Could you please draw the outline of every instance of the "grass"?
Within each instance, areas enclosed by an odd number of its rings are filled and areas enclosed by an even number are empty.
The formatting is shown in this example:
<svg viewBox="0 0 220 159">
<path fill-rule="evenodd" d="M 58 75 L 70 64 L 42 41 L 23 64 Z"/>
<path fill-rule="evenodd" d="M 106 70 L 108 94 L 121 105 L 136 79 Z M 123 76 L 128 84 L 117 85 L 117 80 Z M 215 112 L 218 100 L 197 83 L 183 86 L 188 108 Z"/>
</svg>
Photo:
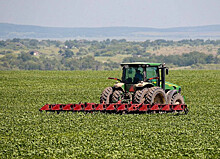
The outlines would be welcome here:
<svg viewBox="0 0 220 159">
<path fill-rule="evenodd" d="M 120 78 L 120 71 L 0 71 L 0 151 L 0 158 L 219 158 L 219 129 L 220 125 L 219 121 L 220 79 L 220 71 L 192 70 L 169 71 L 171 72 L 166 80 L 182 86 L 182 94 L 185 96 L 190 112 L 186 115 L 175 116 L 174 114 L 132 114 L 124 115 L 95 113 L 91 114 L 77 113 L 63 113 L 59 114 L 47 113 L 41 113 L 37 110 L 47 103 L 66 103 L 91 102 L 99 102 L 99 98 L 100 94 L 105 87 L 113 85 L 115 81 L 107 80 L 107 76 Z"/>
</svg>

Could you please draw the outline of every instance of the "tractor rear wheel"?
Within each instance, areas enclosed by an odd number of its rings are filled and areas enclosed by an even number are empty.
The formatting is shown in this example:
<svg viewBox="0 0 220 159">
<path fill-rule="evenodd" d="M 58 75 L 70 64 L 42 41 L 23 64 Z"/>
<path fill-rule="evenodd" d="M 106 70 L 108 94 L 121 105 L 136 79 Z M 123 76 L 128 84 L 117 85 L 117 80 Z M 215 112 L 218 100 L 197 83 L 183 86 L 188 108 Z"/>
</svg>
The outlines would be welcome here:
<svg viewBox="0 0 220 159">
<path fill-rule="evenodd" d="M 111 99 L 111 96 L 113 92 L 113 88 L 112 87 L 108 87 L 104 89 L 101 95 L 100 99 L 100 103 L 104 103 L 109 104 Z"/>
<path fill-rule="evenodd" d="M 137 90 L 135 93 L 134 98 L 134 103 L 145 103 L 145 96 L 148 90 L 148 88 L 145 88 L 141 90 Z"/>
<path fill-rule="evenodd" d="M 184 99 L 182 95 L 178 93 L 179 94 L 175 94 L 171 99 L 171 104 L 184 104 Z"/>
<path fill-rule="evenodd" d="M 145 102 L 149 104 L 166 104 L 166 95 L 163 89 L 159 87 L 153 87 L 149 88 L 145 96 L 146 101 Z"/>
<path fill-rule="evenodd" d="M 123 96 L 123 91 L 119 90 L 115 90 L 112 95 L 112 102 L 117 102 L 121 100 Z"/>
</svg>

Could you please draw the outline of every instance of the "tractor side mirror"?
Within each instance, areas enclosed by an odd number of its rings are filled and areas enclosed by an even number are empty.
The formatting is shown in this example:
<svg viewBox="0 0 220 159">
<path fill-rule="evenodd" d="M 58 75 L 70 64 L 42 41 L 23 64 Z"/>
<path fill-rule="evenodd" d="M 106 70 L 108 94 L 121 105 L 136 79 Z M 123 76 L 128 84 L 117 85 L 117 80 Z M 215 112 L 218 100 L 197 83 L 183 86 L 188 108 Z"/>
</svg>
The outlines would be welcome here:
<svg viewBox="0 0 220 159">
<path fill-rule="evenodd" d="M 166 75 L 170 74 L 169 73 L 169 69 L 167 67 L 166 69 Z"/>
</svg>

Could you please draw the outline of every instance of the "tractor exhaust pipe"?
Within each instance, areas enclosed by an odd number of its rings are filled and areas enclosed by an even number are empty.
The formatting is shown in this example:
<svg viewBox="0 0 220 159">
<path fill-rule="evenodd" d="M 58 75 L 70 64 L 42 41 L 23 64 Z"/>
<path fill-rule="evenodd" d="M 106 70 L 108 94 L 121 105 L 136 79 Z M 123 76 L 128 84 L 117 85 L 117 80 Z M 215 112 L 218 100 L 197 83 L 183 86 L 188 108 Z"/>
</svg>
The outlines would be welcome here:
<svg viewBox="0 0 220 159">
<path fill-rule="evenodd" d="M 165 68 L 163 64 L 163 67 L 161 69 L 161 76 L 162 80 L 161 78 L 162 86 L 162 88 L 165 92 L 165 72 L 166 66 Z"/>
</svg>

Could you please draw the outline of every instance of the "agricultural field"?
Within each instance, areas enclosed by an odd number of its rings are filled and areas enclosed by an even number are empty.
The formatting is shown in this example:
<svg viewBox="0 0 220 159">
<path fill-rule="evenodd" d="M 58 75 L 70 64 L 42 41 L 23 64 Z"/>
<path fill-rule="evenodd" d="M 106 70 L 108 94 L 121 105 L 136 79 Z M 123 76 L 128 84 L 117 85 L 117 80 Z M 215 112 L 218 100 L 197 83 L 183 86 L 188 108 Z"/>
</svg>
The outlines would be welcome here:
<svg viewBox="0 0 220 159">
<path fill-rule="evenodd" d="M 58 114 L 54 113 L 39 112 L 39 110 L 45 103 L 60 103 L 99 102 L 99 97 L 103 89 L 114 84 L 115 80 L 107 80 L 107 77 L 115 77 L 120 78 L 121 71 L 0 71 L 0 154 L 0 158 L 219 158 L 220 154 L 219 132 L 220 124 L 219 120 L 220 114 L 220 70 L 171 70 L 167 78 L 168 81 L 182 86 L 182 94 L 184 95 L 190 111 L 187 115 L 165 114 L 113 114 L 95 113 L 91 114 L 79 113 L 62 113 Z"/>
</svg>

